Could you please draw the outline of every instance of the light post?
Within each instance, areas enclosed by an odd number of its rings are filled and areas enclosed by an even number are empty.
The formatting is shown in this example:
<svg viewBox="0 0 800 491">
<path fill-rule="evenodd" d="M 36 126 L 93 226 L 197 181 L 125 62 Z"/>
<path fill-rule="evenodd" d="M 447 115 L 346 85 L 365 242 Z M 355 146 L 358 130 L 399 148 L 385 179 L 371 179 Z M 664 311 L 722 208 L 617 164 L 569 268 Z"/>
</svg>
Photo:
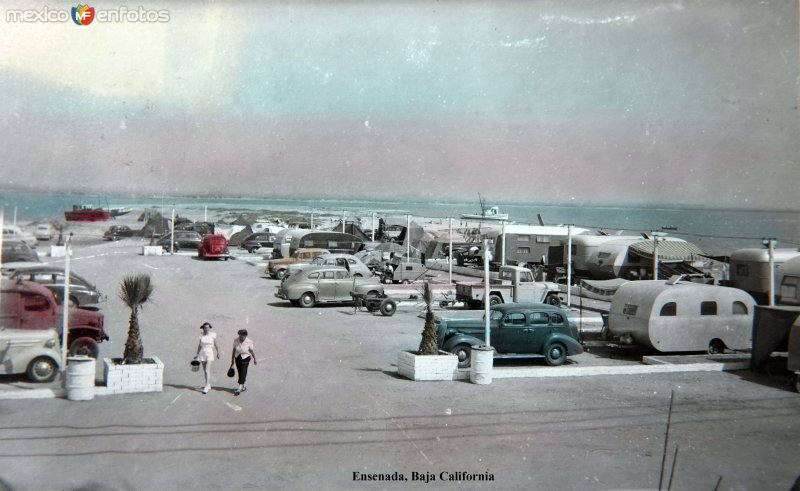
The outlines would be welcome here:
<svg viewBox="0 0 800 491">
<path fill-rule="evenodd" d="M 659 244 L 667 234 L 663 232 L 659 231 L 651 231 L 651 235 L 653 236 L 654 245 L 653 252 L 653 280 L 658 280 L 658 260 L 659 262 L 658 252 Z M 674 230 L 674 227 L 662 227 L 661 230 Z"/>
<path fill-rule="evenodd" d="M 774 247 L 777 239 L 772 238 L 766 238 L 762 240 L 762 244 L 768 249 L 768 259 L 769 263 L 768 280 L 769 287 L 768 300 L 768 306 L 775 306 L 774 281 Z"/>
</svg>

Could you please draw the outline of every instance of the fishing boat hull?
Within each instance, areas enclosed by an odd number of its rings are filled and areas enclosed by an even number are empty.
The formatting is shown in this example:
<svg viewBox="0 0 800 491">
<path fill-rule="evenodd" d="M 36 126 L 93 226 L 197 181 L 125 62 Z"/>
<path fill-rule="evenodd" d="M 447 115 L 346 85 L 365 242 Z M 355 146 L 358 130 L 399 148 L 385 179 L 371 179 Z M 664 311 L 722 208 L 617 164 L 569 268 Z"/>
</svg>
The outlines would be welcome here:
<svg viewBox="0 0 800 491">
<path fill-rule="evenodd" d="M 110 214 L 108 210 L 98 208 L 94 209 L 79 208 L 75 208 L 71 211 L 65 211 L 65 219 L 68 221 L 84 221 L 88 222 L 103 221 L 108 221 L 110 218 Z"/>
</svg>

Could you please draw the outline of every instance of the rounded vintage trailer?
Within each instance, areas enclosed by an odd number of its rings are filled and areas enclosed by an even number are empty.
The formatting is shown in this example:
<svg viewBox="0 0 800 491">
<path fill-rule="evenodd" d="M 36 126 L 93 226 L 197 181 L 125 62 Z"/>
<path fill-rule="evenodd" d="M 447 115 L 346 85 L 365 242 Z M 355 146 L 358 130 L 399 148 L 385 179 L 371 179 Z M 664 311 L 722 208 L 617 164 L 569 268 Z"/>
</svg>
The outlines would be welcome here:
<svg viewBox="0 0 800 491">
<path fill-rule="evenodd" d="M 284 258 L 291 257 L 290 250 L 293 238 L 300 237 L 310 232 L 310 229 L 285 228 L 276 233 L 276 238 L 274 242 L 272 258 Z"/>
<path fill-rule="evenodd" d="M 777 302 L 784 305 L 800 305 L 800 255 L 784 262 L 776 272 L 777 296 Z"/>
<path fill-rule="evenodd" d="M 769 251 L 765 248 L 747 248 L 734 251 L 730 257 L 730 278 L 732 286 L 747 291 L 760 303 L 767 303 L 769 291 Z M 789 248 L 778 248 L 773 250 L 773 262 L 776 268 L 775 281 L 777 287 L 781 284 L 778 276 L 784 262 L 796 257 L 800 257 L 800 250 Z"/>
<path fill-rule="evenodd" d="M 681 281 L 676 275 L 669 280 L 634 281 L 620 285 L 613 297 L 609 311 L 608 328 L 611 335 L 624 343 L 641 345 L 665 352 L 707 351 L 711 353 L 722 353 L 724 349 L 739 350 L 749 349 L 752 344 L 752 322 L 755 303 L 751 296 L 740 289 Z"/>
</svg>

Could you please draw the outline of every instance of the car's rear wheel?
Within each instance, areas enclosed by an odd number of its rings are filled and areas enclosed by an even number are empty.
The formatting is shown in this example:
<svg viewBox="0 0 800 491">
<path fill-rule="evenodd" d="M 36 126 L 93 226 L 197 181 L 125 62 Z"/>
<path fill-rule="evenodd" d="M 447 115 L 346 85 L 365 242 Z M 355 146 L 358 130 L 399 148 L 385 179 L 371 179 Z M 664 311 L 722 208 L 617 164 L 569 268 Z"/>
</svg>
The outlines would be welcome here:
<svg viewBox="0 0 800 491">
<path fill-rule="evenodd" d="M 99 351 L 99 347 L 96 341 L 89 337 L 80 337 L 71 343 L 69 349 L 69 354 L 72 356 L 87 356 L 93 358 L 97 358 Z"/>
<path fill-rule="evenodd" d="M 299 299 L 300 306 L 304 308 L 310 308 L 314 306 L 315 302 L 315 298 L 313 294 L 309 292 L 305 292 Z"/>
<path fill-rule="evenodd" d="M 556 342 L 549 345 L 546 349 L 544 354 L 546 363 L 551 366 L 557 366 L 561 365 L 566 361 L 567 355 L 566 347 L 561 343 Z"/>
<path fill-rule="evenodd" d="M 461 344 L 454 347 L 450 352 L 454 354 L 458 357 L 458 368 L 464 368 L 469 367 L 471 362 L 471 346 L 467 344 Z"/>
<path fill-rule="evenodd" d="M 41 383 L 53 381 L 58 371 L 57 363 L 51 358 L 44 356 L 40 356 L 30 362 L 27 368 L 26 374 L 31 381 Z"/>
<path fill-rule="evenodd" d="M 283 280 L 285 278 L 286 274 L 286 269 L 278 269 L 280 270 L 276 271 L 274 277 L 279 280 Z"/>
<path fill-rule="evenodd" d="M 392 316 L 396 311 L 396 304 L 393 299 L 389 298 L 385 298 L 387 299 L 382 300 L 380 306 L 380 311 L 382 315 L 387 316 Z"/>
</svg>

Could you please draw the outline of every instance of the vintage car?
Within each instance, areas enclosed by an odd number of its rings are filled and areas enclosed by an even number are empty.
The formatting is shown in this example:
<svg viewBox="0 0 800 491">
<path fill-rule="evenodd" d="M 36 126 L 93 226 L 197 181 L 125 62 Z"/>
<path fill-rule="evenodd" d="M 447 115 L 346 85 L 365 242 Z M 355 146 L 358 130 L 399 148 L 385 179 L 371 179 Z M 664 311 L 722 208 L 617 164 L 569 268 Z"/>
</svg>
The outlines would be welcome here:
<svg viewBox="0 0 800 491">
<path fill-rule="evenodd" d="M 568 356 L 580 354 L 583 350 L 576 325 L 569 320 L 567 312 L 557 307 L 540 303 L 508 303 L 492 306 L 490 313 L 490 328 L 491 344 L 495 349 L 495 358 L 543 358 L 548 365 L 555 366 L 563 364 Z M 438 321 L 438 343 L 442 350 L 457 354 L 460 368 L 470 366 L 472 346 L 484 344 L 485 334 L 485 319 L 471 318 L 443 318 Z"/>
<path fill-rule="evenodd" d="M 15 262 L 40 262 L 37 252 L 27 243 L 25 241 L 17 240 L 5 240 L 4 238 L 2 246 L 2 255 L 0 256 L 0 260 L 3 264 Z"/>
<path fill-rule="evenodd" d="M 51 224 L 47 223 L 43 223 L 37 225 L 34 231 L 34 235 L 37 240 L 42 241 L 50 241 L 53 236 L 53 228 Z"/>
<path fill-rule="evenodd" d="M 53 380 L 59 371 L 61 366 L 60 361 L 61 357 L 57 333 L 54 329 L 34 330 L 29 329 L 9 328 L 2 324 L 0 330 L 0 374 L 17 374 L 26 373 L 29 379 L 34 382 L 48 382 Z"/>
<path fill-rule="evenodd" d="M 383 287 L 378 278 L 365 278 L 353 277 L 348 270 L 342 267 L 318 265 L 309 267 L 296 274 L 286 277 L 278 288 L 275 296 L 280 299 L 289 300 L 293 305 L 308 308 L 320 302 L 353 302 L 353 294 L 365 298 L 378 297 L 384 294 Z"/>
<path fill-rule="evenodd" d="M 274 279 L 282 280 L 286 275 L 289 265 L 294 264 L 305 264 L 309 263 L 316 257 L 320 255 L 329 253 L 328 249 L 308 248 L 300 248 L 290 257 L 273 259 L 268 262 L 264 272 Z"/>
<path fill-rule="evenodd" d="M 228 248 L 228 241 L 224 235 L 220 234 L 211 234 L 203 237 L 201 243 L 198 247 L 198 257 L 203 259 L 210 258 L 216 258 L 228 260 L 231 257 Z"/>
<path fill-rule="evenodd" d="M 365 265 L 362 261 L 352 254 L 338 253 L 329 253 L 320 255 L 315 258 L 308 264 L 297 264 L 289 266 L 287 272 L 288 276 L 292 275 L 311 266 L 323 265 L 334 266 L 340 266 L 348 270 L 353 277 L 368 277 L 373 276 L 373 271 Z"/>
<path fill-rule="evenodd" d="M 202 237 L 199 233 L 192 231 L 183 231 L 175 230 L 174 234 L 168 233 L 165 234 L 158 239 L 157 244 L 162 246 L 167 252 L 170 248 L 170 243 L 172 240 L 173 246 L 173 251 L 177 251 L 183 248 L 194 250 L 198 249 L 202 241 Z"/>
<path fill-rule="evenodd" d="M 258 232 L 250 235 L 244 239 L 240 245 L 240 249 L 245 249 L 249 253 L 254 253 L 262 248 L 269 248 L 270 250 L 273 248 L 276 237 L 274 233 L 264 232 Z"/>
<path fill-rule="evenodd" d="M 64 269 L 61 267 L 46 265 L 17 268 L 11 276 L 11 280 L 19 278 L 41 284 L 50 290 L 58 302 L 62 303 L 64 292 Z M 106 300 L 106 296 L 100 293 L 94 284 L 75 273 L 70 271 L 69 297 L 71 306 L 93 305 Z"/>
<path fill-rule="evenodd" d="M 114 225 L 104 232 L 103 240 L 110 241 L 114 241 L 119 240 L 126 237 L 133 237 L 135 232 L 129 227 L 125 225 Z"/>
</svg>

